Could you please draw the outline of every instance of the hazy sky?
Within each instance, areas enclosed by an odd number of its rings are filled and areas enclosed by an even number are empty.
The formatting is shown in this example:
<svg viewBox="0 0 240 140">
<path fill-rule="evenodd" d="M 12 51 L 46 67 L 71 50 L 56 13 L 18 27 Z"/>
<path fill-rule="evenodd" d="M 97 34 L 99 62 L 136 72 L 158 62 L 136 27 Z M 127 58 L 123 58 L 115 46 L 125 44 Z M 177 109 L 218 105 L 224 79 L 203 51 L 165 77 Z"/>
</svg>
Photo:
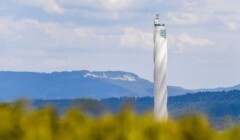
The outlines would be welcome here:
<svg viewBox="0 0 240 140">
<path fill-rule="evenodd" d="M 230 86 L 240 83 L 240 0 L 127 0 L 0 0 L 0 70 L 4 71 L 8 70 L 15 71 L 36 71 L 45 72 L 71 70 L 119 70 L 133 72 L 144 78 L 148 79 L 152 81 L 153 67 L 153 18 L 156 13 L 161 13 L 161 19 L 167 26 L 169 43 L 168 84 L 191 88 Z"/>
</svg>

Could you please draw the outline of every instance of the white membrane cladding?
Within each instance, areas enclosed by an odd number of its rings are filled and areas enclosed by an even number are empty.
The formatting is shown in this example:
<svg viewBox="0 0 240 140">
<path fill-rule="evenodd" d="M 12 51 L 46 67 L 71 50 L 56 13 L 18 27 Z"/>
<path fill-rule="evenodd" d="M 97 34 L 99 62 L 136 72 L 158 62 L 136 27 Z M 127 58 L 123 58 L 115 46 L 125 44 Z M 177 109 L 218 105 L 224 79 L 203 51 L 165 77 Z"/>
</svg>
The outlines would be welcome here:
<svg viewBox="0 0 240 140">
<path fill-rule="evenodd" d="M 163 25 L 156 25 L 155 23 L 154 40 L 154 115 L 157 120 L 165 120 L 168 118 L 167 103 L 167 81 L 166 83 L 167 77 L 167 42 L 166 35 L 161 35 L 162 31 L 166 32 L 165 26 Z"/>
</svg>

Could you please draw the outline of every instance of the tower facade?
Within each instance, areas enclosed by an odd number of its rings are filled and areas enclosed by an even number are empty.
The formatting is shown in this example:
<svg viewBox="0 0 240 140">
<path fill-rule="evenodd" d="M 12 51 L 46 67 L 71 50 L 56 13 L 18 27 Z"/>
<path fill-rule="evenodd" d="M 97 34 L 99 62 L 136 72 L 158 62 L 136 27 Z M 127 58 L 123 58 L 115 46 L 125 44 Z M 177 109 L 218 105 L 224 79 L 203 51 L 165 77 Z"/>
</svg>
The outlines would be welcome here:
<svg viewBox="0 0 240 140">
<path fill-rule="evenodd" d="M 154 21 L 154 27 L 155 25 L 154 34 L 154 115 L 157 120 L 165 120 L 168 118 L 167 103 L 167 99 L 168 95 L 167 90 L 167 46 L 167 40 L 166 29 L 165 25 L 160 23 L 159 15 L 157 15 Z"/>
</svg>

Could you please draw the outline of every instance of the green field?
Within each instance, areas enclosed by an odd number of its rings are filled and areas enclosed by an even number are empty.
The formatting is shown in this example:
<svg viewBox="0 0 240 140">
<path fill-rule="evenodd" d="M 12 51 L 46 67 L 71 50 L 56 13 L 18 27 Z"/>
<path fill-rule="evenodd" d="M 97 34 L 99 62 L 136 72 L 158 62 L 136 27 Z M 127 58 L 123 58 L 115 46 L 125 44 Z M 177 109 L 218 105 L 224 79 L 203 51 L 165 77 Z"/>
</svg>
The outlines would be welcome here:
<svg viewBox="0 0 240 140">
<path fill-rule="evenodd" d="M 239 140 L 240 136 L 240 127 L 232 127 L 223 131 L 217 131 L 211 127 L 204 117 L 197 116 L 185 117 L 176 121 L 171 120 L 163 122 L 155 122 L 151 113 L 140 115 L 136 115 L 129 110 L 125 110 L 116 115 L 107 114 L 101 117 L 97 118 L 90 117 L 83 114 L 79 111 L 73 109 L 62 115 L 58 115 L 53 108 L 34 109 L 24 104 L 24 101 L 12 104 L 0 104 L 0 140 Z"/>
</svg>

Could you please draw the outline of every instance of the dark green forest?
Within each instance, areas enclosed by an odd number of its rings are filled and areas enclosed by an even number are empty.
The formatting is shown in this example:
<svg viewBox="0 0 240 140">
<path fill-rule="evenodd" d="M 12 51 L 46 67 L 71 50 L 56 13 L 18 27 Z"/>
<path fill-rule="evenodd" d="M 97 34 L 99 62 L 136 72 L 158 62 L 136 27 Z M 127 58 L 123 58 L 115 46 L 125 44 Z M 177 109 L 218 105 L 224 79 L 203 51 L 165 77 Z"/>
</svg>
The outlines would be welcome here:
<svg viewBox="0 0 240 140">
<path fill-rule="evenodd" d="M 176 120 L 186 115 L 193 115 L 197 114 L 205 116 L 212 125 L 218 129 L 224 128 L 226 123 L 230 123 L 235 124 L 239 122 L 240 118 L 240 91 L 236 90 L 225 92 L 226 91 L 217 92 L 201 92 L 193 94 L 190 93 L 185 95 L 169 97 L 168 100 L 168 106 L 169 114 L 172 119 Z M 98 100 L 94 99 L 84 99 L 62 100 L 35 100 L 30 103 L 36 108 L 40 108 L 46 105 L 55 106 L 57 109 L 59 114 L 63 113 L 70 108 L 76 108 L 87 114 L 91 116 L 101 116 L 107 113 L 116 114 L 122 110 L 126 108 L 131 108 L 138 114 L 142 114 L 147 112 L 151 112 L 153 107 L 153 97 L 142 97 L 138 98 L 130 97 L 123 97 L 119 98 L 110 98 Z"/>
</svg>

